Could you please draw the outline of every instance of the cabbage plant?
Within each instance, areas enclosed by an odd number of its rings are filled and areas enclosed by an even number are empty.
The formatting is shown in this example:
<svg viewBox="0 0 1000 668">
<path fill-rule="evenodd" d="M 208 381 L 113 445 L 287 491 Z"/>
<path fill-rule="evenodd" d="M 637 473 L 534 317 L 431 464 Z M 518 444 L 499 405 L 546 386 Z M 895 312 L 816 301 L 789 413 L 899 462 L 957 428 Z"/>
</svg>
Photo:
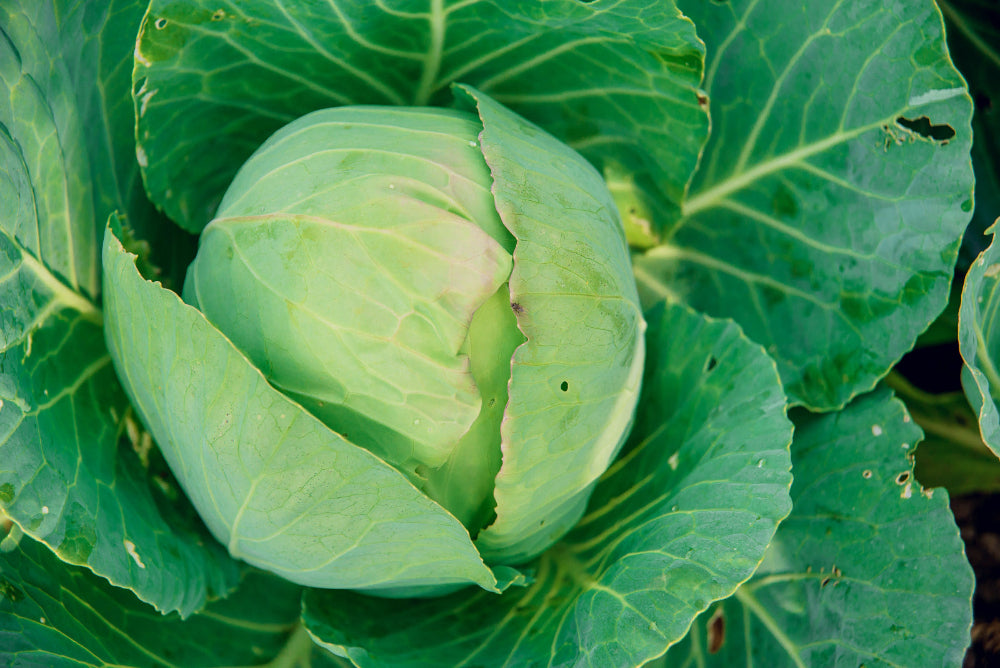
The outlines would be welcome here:
<svg viewBox="0 0 1000 668">
<path fill-rule="evenodd" d="M 468 90 L 480 114 L 414 107 L 341 107 L 313 112 L 277 131 L 244 163 L 200 238 L 197 255 L 187 270 L 183 296 L 208 322 L 188 312 L 197 349 L 183 352 L 169 339 L 135 329 L 151 315 L 134 312 L 122 290 L 130 279 L 110 236 L 105 249 L 106 333 L 110 352 L 127 393 L 201 517 L 230 554 L 302 584 L 391 595 L 425 595 L 467 583 L 498 591 L 492 565 L 521 564 L 540 555 L 580 519 L 591 489 L 619 450 L 633 418 L 644 361 L 643 321 L 618 212 L 600 175 L 573 150 L 486 97 Z M 254 398 L 223 398 L 200 378 L 198 366 L 223 362 L 240 380 L 224 377 L 223 388 L 255 387 Z M 196 364 L 183 372 L 175 367 L 178 355 Z"/>
<path fill-rule="evenodd" d="M 864 2 L 581 0 L 246 0 L 12 0 L 0 7 L 0 153 L 2 349 L 0 356 L 0 655 L 5 665 L 130 666 L 321 666 L 959 665 L 971 625 L 972 576 L 943 490 L 924 489 L 913 475 L 912 452 L 923 433 L 881 380 L 943 309 L 972 198 L 970 95 L 945 46 L 941 12 L 931 0 L 888 8 Z"/>
</svg>

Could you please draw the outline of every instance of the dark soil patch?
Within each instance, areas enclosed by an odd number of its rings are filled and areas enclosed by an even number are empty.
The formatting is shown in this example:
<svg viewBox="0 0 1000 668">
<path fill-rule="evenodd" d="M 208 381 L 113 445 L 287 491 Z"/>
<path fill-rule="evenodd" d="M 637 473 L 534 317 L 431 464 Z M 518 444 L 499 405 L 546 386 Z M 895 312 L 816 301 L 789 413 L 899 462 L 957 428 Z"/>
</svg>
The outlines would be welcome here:
<svg viewBox="0 0 1000 668">
<path fill-rule="evenodd" d="M 954 498 L 951 503 L 966 549 L 966 553 L 976 575 L 976 587 L 973 602 L 974 621 L 972 631 L 972 644 L 966 655 L 962 668 L 981 668 L 1000 667 L 1000 494 L 973 494 Z"/>
</svg>

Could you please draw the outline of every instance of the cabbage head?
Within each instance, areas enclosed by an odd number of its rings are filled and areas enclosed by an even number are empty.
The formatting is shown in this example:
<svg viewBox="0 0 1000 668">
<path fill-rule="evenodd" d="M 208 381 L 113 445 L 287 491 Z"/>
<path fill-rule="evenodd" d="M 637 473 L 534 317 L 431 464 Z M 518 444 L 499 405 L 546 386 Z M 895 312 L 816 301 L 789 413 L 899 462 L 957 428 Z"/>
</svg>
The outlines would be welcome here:
<svg viewBox="0 0 1000 668">
<path fill-rule="evenodd" d="M 495 591 L 520 577 L 514 568 L 542 553 L 579 521 L 593 486 L 621 448 L 632 421 L 644 365 L 644 327 L 618 210 L 599 173 L 569 147 L 477 91 L 458 89 L 460 108 L 349 106 L 313 111 L 277 131 L 242 166 L 201 238 L 176 309 L 192 320 L 192 341 L 211 339 L 215 345 L 177 356 L 224 369 L 222 386 L 171 390 L 151 376 L 140 378 L 134 367 L 142 364 L 126 322 L 110 317 L 107 336 L 118 374 L 186 491 L 216 537 L 237 557 L 308 586 L 355 589 L 390 596 L 432 595 L 473 583 Z M 198 405 L 215 404 L 218 393 L 240 393 L 254 373 L 266 379 L 251 396 L 230 402 L 232 408 L 207 415 Z M 154 352 L 161 344 L 149 339 L 139 347 Z"/>
</svg>

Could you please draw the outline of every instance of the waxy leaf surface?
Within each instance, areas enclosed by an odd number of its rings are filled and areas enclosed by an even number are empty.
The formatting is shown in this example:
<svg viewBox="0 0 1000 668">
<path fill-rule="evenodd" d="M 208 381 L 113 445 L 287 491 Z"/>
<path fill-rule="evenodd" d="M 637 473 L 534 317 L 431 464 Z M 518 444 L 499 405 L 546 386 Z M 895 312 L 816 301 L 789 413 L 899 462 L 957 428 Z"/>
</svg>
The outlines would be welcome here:
<svg viewBox="0 0 1000 668">
<path fill-rule="evenodd" d="M 666 654 L 664 665 L 720 667 L 753 666 L 798 667 L 959 666 L 969 639 L 973 577 L 944 490 L 923 490 L 912 474 L 912 450 L 921 433 L 898 400 L 882 389 L 853 401 L 844 411 L 826 415 L 797 414 L 793 454 L 792 514 L 781 524 L 759 570 L 730 599 L 713 607 L 696 620 L 686 641 Z"/>
<path fill-rule="evenodd" d="M 950 54 L 967 83 L 975 106 L 972 126 L 975 139 L 972 149 L 972 158 L 976 181 L 973 219 L 964 238 L 958 267 L 964 270 L 989 243 L 989 238 L 982 234 L 1000 215 L 1000 5 L 990 0 L 937 0 L 945 19 Z"/>
<path fill-rule="evenodd" d="M 697 97 L 704 52 L 693 26 L 669 0 L 534 1 L 396 0 L 389 2 L 276 2 L 269 0 L 235 2 L 153 0 L 138 40 L 134 88 L 138 126 L 137 153 L 152 199 L 183 227 L 196 233 L 208 222 L 237 169 L 273 131 L 312 110 L 347 104 L 445 106 L 451 103 L 450 85 L 457 82 L 472 85 L 576 148 L 599 168 L 628 173 L 635 182 L 635 199 L 657 219 L 673 220 L 707 134 L 708 118 Z"/>
<path fill-rule="evenodd" d="M 84 565 L 164 611 L 175 610 L 187 615 L 202 606 L 208 596 L 223 594 L 235 583 L 236 566 L 217 545 L 205 545 L 200 521 L 189 519 L 189 505 L 152 489 L 143 459 L 121 435 L 129 410 L 104 345 L 101 312 L 97 304 L 99 259 L 96 228 L 124 201 L 110 172 L 91 167 L 107 161 L 107 153 L 94 154 L 102 128 L 84 124 L 100 116 L 91 85 L 110 92 L 115 81 L 124 84 L 117 95 L 128 97 L 127 81 L 117 81 L 102 59 L 90 60 L 88 36 L 136 29 L 143 9 L 136 3 L 83 3 L 64 13 L 48 4 L 24 1 L 0 6 L 0 200 L 4 206 L 0 229 L 0 298 L 4 306 L 0 327 L 0 509 L 32 538 L 43 542 L 67 562 Z M 131 51 L 127 47 L 117 57 L 126 58 Z"/>
<path fill-rule="evenodd" d="M 104 247 L 106 337 L 111 356 L 129 396 L 185 492 L 214 536 L 236 557 L 307 586 L 378 589 L 392 587 L 476 584 L 492 589 L 497 581 L 479 557 L 464 527 L 385 462 L 337 434 L 267 383 L 262 373 L 194 308 L 183 303 L 178 295 L 142 278 L 133 261 L 109 228 Z"/>
<path fill-rule="evenodd" d="M 477 538 L 477 546 L 488 560 L 497 551 L 506 563 L 516 563 L 535 556 L 576 523 L 584 510 L 590 490 L 621 448 L 630 428 L 644 368 L 644 323 L 629 263 L 629 256 L 617 211 L 598 173 L 589 164 L 552 137 L 476 90 L 462 89 L 473 98 L 484 128 L 479 140 L 494 180 L 493 190 L 500 218 L 517 240 L 509 287 L 517 323 L 527 340 L 513 353 L 508 402 L 501 427 L 503 462 L 496 478 L 497 519 Z"/>
<path fill-rule="evenodd" d="M 709 314 L 734 319 L 777 360 L 790 401 L 819 411 L 844 406 L 854 395 L 871 389 L 945 306 L 961 234 L 972 212 L 971 103 L 963 82 L 947 57 L 941 16 L 932 0 L 894 4 L 796 0 L 709 2 L 690 0 L 679 5 L 695 22 L 707 48 L 705 84 L 712 116 L 712 135 L 683 207 L 684 216 L 670 236 L 635 262 L 641 295 L 648 302 L 672 295 Z"/>
<path fill-rule="evenodd" d="M 110 666 L 155 666 L 159 668 L 207 668 L 263 665 L 273 659 L 273 666 L 294 665 L 298 668 L 319 668 L 338 665 L 337 659 L 315 646 L 299 624 L 300 588 L 257 571 L 245 572 L 238 592 L 227 599 L 212 602 L 207 608 L 184 621 L 176 614 L 164 616 L 135 598 L 130 592 L 112 586 L 86 570 L 62 563 L 50 552 L 33 541 L 24 541 L 11 552 L 0 552 L 0 665 L 29 668 L 106 668 Z"/>
<path fill-rule="evenodd" d="M 1000 398 L 1000 372 L 997 367 L 1000 356 L 1000 277 L 1000 247 L 994 234 L 992 243 L 974 262 L 967 273 L 962 295 L 959 319 L 959 342 L 961 354 L 965 363 L 962 373 L 963 388 L 971 406 L 978 416 L 982 438 L 992 451 L 1000 457 L 1000 410 L 997 405 Z"/>
<path fill-rule="evenodd" d="M 444 598 L 388 602 L 347 592 L 307 592 L 304 617 L 308 630 L 321 645 L 361 666 L 589 666 L 607 668 L 642 665 L 682 638 L 694 617 L 713 601 L 730 595 L 756 568 L 779 522 L 788 512 L 790 426 L 774 364 L 731 323 L 708 319 L 681 306 L 666 306 L 648 313 L 646 377 L 634 430 L 623 454 L 597 485 L 586 515 L 566 538 L 536 560 L 532 584 L 497 595 L 464 590 Z"/>
</svg>

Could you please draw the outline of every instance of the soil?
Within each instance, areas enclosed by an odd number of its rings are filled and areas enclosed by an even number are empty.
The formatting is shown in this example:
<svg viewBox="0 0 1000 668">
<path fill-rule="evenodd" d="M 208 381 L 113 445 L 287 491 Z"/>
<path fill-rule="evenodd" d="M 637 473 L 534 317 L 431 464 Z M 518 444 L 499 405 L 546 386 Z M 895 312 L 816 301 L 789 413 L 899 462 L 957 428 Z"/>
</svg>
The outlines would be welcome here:
<svg viewBox="0 0 1000 668">
<path fill-rule="evenodd" d="M 962 668 L 981 668 L 1000 667 L 1000 494 L 973 494 L 952 498 L 951 506 L 965 543 L 966 552 L 976 576 L 976 586 L 973 604 L 974 620 L 972 630 L 972 643 L 966 655 Z"/>
</svg>

